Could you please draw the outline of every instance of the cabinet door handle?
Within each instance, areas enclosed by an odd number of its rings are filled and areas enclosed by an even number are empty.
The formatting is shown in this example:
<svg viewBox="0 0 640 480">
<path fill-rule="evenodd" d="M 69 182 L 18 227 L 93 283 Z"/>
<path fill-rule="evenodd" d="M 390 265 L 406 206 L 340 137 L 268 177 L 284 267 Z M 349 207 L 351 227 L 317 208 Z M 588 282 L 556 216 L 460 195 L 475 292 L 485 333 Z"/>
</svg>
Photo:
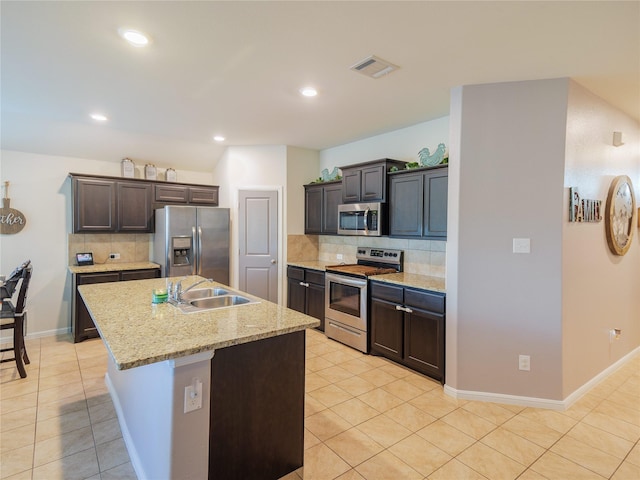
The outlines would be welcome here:
<svg viewBox="0 0 640 480">
<path fill-rule="evenodd" d="M 408 313 L 413 313 L 412 309 L 398 305 L 395 306 L 396 310 L 401 311 Z"/>
<path fill-rule="evenodd" d="M 299 282 L 299 285 L 306 287 L 309 287 L 309 283 L 301 282 Z"/>
</svg>

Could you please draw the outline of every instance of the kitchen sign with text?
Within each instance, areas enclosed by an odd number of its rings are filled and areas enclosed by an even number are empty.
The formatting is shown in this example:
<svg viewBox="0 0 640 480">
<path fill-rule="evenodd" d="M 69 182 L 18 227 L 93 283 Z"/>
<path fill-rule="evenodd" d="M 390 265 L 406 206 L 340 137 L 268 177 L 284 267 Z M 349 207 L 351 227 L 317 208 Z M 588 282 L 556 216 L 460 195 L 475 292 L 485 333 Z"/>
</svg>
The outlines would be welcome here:
<svg viewBox="0 0 640 480">
<path fill-rule="evenodd" d="M 8 196 L 9 181 L 5 181 L 5 195 L 2 201 L 2 208 L 0 208 L 0 234 L 13 234 L 18 233 L 26 226 L 26 218 L 23 213 L 16 209 L 10 207 L 10 200 Z"/>
</svg>

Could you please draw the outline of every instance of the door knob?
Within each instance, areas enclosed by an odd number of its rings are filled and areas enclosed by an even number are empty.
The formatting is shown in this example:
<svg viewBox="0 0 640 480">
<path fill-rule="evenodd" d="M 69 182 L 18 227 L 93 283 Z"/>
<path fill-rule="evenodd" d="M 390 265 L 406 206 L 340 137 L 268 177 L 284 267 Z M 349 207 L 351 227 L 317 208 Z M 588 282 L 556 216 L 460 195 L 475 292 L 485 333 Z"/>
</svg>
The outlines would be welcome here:
<svg viewBox="0 0 640 480">
<path fill-rule="evenodd" d="M 274 259 L 272 259 L 271 262 L 271 264 L 276 264 L 276 260 Z"/>
</svg>

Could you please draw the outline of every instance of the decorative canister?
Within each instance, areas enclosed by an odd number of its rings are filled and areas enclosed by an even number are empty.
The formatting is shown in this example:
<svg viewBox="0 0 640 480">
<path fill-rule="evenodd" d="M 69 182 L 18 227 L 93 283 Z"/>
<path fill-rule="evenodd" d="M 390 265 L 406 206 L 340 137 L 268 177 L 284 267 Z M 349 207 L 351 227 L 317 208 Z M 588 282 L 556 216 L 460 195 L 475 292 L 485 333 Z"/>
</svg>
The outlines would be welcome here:
<svg viewBox="0 0 640 480">
<path fill-rule="evenodd" d="M 123 177 L 132 178 L 134 178 L 135 174 L 135 165 L 133 161 L 128 158 L 123 158 L 121 164 L 121 173 Z"/>
<path fill-rule="evenodd" d="M 165 173 L 165 180 L 169 182 L 176 182 L 177 180 L 177 176 L 176 171 L 172 168 L 168 168 Z"/>
<path fill-rule="evenodd" d="M 156 180 L 157 178 L 157 168 L 152 164 L 146 164 L 144 169 L 145 175 L 145 179 L 150 180 Z"/>
</svg>

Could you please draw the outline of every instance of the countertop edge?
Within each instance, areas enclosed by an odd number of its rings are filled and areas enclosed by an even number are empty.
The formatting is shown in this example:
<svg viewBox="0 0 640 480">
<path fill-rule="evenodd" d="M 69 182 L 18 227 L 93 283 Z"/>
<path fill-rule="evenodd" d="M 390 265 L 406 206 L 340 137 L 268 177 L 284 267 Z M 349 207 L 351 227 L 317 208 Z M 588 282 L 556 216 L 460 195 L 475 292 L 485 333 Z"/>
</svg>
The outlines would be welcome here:
<svg viewBox="0 0 640 480">
<path fill-rule="evenodd" d="M 148 261 L 142 262 L 132 262 L 110 263 L 89 265 L 85 266 L 69 265 L 68 268 L 69 272 L 73 274 L 92 273 L 98 273 L 118 271 L 124 271 L 144 269 L 158 269 L 162 267 L 159 264 Z"/>
</svg>

